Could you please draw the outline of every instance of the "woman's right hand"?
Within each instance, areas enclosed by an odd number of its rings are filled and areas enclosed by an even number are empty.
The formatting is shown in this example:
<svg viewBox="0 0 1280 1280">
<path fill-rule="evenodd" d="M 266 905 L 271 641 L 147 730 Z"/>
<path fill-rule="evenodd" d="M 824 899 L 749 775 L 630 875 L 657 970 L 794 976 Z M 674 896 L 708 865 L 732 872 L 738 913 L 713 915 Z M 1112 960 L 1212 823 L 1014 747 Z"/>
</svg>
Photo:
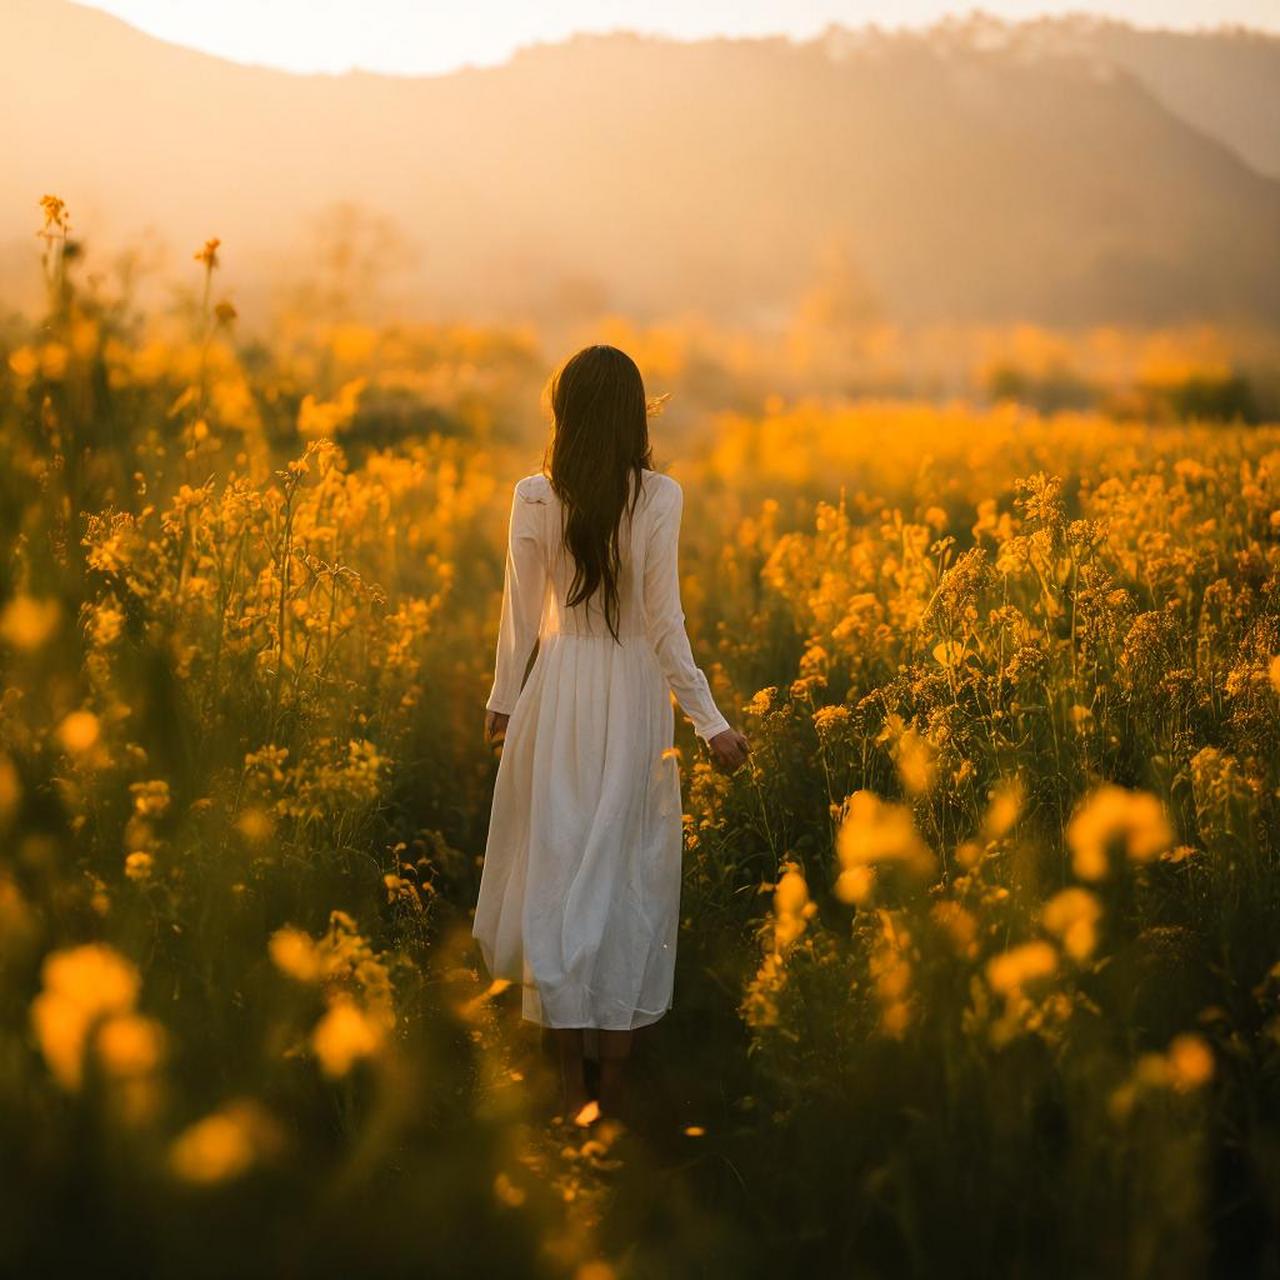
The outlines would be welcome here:
<svg viewBox="0 0 1280 1280">
<path fill-rule="evenodd" d="M 708 744 L 714 763 L 725 772 L 734 773 L 746 760 L 751 748 L 747 738 L 735 729 L 729 728 L 709 739 Z"/>
</svg>

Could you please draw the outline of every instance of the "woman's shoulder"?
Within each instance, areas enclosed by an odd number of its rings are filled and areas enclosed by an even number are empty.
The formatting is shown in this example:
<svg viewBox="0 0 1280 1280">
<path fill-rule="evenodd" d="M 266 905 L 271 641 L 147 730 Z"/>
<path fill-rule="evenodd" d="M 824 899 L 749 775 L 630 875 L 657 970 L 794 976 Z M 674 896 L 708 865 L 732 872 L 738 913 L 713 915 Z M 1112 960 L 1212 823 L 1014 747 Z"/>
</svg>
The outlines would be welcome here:
<svg viewBox="0 0 1280 1280">
<path fill-rule="evenodd" d="M 642 493 L 650 504 L 656 504 L 664 509 L 672 505 L 682 494 L 681 486 L 671 475 L 646 468 L 641 474 Z M 515 494 L 527 502 L 544 503 L 552 501 L 556 495 L 549 478 L 543 472 L 534 472 L 520 478 L 515 485 Z"/>
<path fill-rule="evenodd" d="M 642 474 L 646 490 L 665 507 L 672 505 L 682 494 L 681 487 L 674 477 L 662 472 L 646 469 Z"/>
<path fill-rule="evenodd" d="M 553 494 L 549 479 L 541 471 L 526 475 L 517 481 L 515 487 L 515 492 L 518 496 L 526 501 L 544 503 L 548 501 Z"/>
</svg>

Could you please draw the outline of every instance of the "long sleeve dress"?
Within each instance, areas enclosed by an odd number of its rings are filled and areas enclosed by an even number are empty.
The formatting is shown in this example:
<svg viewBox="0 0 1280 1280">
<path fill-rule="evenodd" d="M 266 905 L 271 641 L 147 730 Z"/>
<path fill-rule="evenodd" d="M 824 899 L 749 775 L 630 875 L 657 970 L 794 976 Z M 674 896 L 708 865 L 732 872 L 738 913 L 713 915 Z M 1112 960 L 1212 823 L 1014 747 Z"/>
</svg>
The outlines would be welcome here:
<svg viewBox="0 0 1280 1280">
<path fill-rule="evenodd" d="M 671 692 L 706 741 L 729 727 L 691 653 L 679 591 L 678 543 L 684 493 L 674 478 L 646 469 L 632 520 L 624 512 L 619 529 L 619 645 L 605 626 L 599 590 L 583 605 L 565 607 L 575 565 L 561 538 L 563 508 L 548 479 L 539 472 L 520 479 L 513 492 L 494 684 L 486 707 L 510 715 L 497 773 L 473 932 L 491 976 L 523 983 L 523 1017 L 546 1026 L 630 1030 L 656 1021 L 672 1006 L 683 840 L 679 767 L 673 747 L 674 717 Z M 520 686 L 536 639 L 538 655 Z"/>
</svg>

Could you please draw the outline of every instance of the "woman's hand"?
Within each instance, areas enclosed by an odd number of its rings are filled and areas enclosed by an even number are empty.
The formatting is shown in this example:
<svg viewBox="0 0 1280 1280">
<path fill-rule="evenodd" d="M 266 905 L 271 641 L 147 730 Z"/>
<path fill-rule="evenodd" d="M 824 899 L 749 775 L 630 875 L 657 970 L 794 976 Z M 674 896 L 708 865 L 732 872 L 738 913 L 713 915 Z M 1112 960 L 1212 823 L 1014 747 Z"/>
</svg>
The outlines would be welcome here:
<svg viewBox="0 0 1280 1280">
<path fill-rule="evenodd" d="M 508 713 L 502 713 L 486 709 L 484 723 L 484 738 L 487 743 L 495 743 L 504 738 L 508 722 L 510 717 Z"/>
<path fill-rule="evenodd" d="M 715 764 L 726 772 L 731 773 L 740 767 L 746 760 L 751 748 L 747 738 L 735 729 L 729 728 L 709 739 L 708 744 Z"/>
</svg>

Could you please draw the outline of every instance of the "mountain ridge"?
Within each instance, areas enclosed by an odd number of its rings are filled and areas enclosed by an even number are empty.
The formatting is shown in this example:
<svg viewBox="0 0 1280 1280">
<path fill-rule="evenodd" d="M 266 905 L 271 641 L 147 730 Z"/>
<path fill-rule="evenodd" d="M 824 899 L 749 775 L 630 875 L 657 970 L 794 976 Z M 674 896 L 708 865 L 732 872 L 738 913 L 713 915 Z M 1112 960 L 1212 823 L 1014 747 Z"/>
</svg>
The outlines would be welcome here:
<svg viewBox="0 0 1280 1280">
<path fill-rule="evenodd" d="M 21 0 L 0 14 L 0 110 L 31 123 L 0 143 L 0 241 L 11 241 L 0 271 L 30 242 L 30 209 L 41 191 L 59 189 L 98 240 L 128 238 L 150 225 L 178 243 L 220 233 L 257 286 L 282 265 L 306 215 L 348 199 L 395 218 L 419 253 L 399 263 L 400 283 L 430 309 L 536 315 L 567 306 L 610 306 L 649 316 L 683 309 L 771 324 L 823 278 L 823 261 L 845 261 L 876 311 L 900 319 L 1165 322 L 1190 318 L 1280 320 L 1280 185 L 1211 131 L 1189 123 L 1116 58 L 1099 53 L 1077 26 L 958 24 L 912 35 L 834 32 L 804 43 L 781 37 L 684 41 L 617 33 L 522 47 L 508 62 L 428 76 L 306 75 L 228 61 L 150 37 L 100 11 Z"/>
</svg>

